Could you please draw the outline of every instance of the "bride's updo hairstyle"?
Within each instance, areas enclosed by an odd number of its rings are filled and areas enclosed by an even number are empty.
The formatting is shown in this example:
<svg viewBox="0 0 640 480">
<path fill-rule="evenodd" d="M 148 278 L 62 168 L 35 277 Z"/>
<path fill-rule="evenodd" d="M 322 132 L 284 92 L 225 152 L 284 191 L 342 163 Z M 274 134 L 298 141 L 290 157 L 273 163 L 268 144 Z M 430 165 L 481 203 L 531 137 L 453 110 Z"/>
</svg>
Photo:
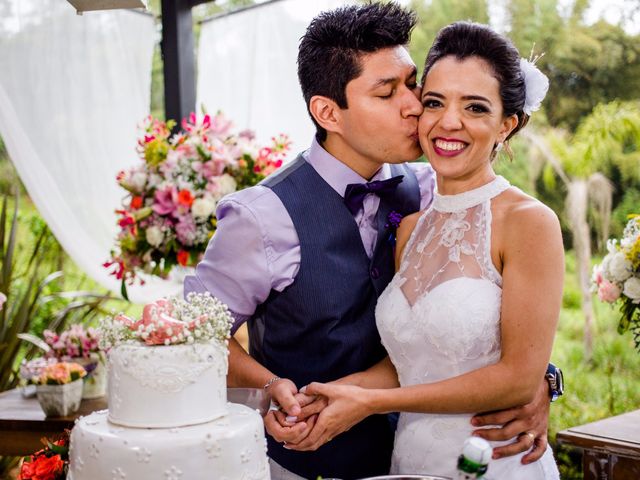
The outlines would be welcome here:
<svg viewBox="0 0 640 480">
<path fill-rule="evenodd" d="M 441 29 L 429 51 L 426 60 L 421 83 L 424 85 L 427 74 L 437 61 L 448 56 L 454 56 L 459 60 L 463 60 L 469 57 L 481 58 L 491 67 L 493 74 L 500 84 L 499 91 L 503 106 L 504 116 L 517 115 L 518 124 L 510 133 L 505 141 L 505 149 L 509 156 L 512 156 L 506 141 L 527 124 L 530 116 L 524 111 L 526 96 L 525 82 L 521 68 L 521 58 L 518 51 L 509 39 L 499 34 L 486 25 L 471 22 L 460 21 L 451 24 Z"/>
</svg>

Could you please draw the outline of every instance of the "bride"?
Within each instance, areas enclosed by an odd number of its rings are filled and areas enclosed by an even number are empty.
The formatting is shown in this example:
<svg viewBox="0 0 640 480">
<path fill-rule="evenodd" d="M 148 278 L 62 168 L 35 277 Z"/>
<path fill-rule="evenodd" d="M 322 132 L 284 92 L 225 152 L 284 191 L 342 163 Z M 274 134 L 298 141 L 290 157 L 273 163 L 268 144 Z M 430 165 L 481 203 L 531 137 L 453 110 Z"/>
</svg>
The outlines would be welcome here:
<svg viewBox="0 0 640 480">
<path fill-rule="evenodd" d="M 550 356 L 560 310 L 564 268 L 563 247 L 558 219 L 551 210 L 495 174 L 491 163 L 502 146 L 510 153 L 506 142 L 526 124 L 532 111 L 538 108 L 549 82 L 532 63 L 522 60 L 509 40 L 483 25 L 458 21 L 441 30 L 427 56 L 421 98 L 425 110 L 419 122 L 420 143 L 437 175 L 437 194 L 430 209 L 404 218 L 397 232 L 397 274 L 379 299 L 376 312 L 378 329 L 390 357 L 369 370 L 340 380 L 349 385 L 311 383 L 305 393 L 328 397 L 328 404 L 316 421 L 316 436 L 288 448 L 307 449 L 311 442 L 324 443 L 370 414 L 401 411 L 392 459 L 392 473 L 423 473 L 454 476 L 456 460 L 465 439 L 472 433 L 471 417 L 474 412 L 503 409 L 530 402 L 539 386 Z M 539 461 L 523 466 L 520 455 L 491 461 L 487 479 L 537 479 L 560 478 L 549 446 Z"/>
</svg>

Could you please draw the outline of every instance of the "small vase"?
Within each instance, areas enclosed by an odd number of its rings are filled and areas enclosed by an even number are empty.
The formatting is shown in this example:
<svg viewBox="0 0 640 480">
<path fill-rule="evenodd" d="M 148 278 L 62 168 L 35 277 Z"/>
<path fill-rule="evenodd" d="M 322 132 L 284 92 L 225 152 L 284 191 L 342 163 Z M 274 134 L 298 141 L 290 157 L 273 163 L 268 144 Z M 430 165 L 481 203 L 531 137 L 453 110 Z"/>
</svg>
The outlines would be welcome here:
<svg viewBox="0 0 640 480">
<path fill-rule="evenodd" d="M 83 379 L 83 388 L 82 399 L 90 399 L 102 397 L 106 394 L 107 381 L 106 361 L 103 352 L 92 352 L 89 358 L 79 357 L 74 357 L 70 360 L 83 366 L 88 373 Z"/>
<path fill-rule="evenodd" d="M 82 378 L 66 384 L 60 385 L 37 385 L 36 390 L 38 400 L 43 410 L 47 416 L 67 416 L 72 413 L 76 412 L 79 408 L 82 397 L 83 385 Z"/>
</svg>

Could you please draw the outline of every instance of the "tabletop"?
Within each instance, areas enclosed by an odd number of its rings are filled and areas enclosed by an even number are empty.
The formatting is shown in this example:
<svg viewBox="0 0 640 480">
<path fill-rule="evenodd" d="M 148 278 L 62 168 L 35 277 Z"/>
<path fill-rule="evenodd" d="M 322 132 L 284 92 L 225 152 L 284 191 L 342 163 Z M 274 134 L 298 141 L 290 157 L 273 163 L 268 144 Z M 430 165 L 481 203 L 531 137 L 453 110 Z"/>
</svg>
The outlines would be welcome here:
<svg viewBox="0 0 640 480">
<path fill-rule="evenodd" d="M 600 480 L 615 479 L 640 478 L 640 409 L 580 426 L 570 428 L 558 433 L 556 438 L 559 443 L 582 449 L 583 453 L 583 471 L 585 480 L 596 479 Z"/>
<path fill-rule="evenodd" d="M 107 408 L 107 401 L 106 397 L 82 400 L 79 411 L 66 417 L 46 417 L 40 406 L 36 397 L 24 398 L 18 388 L 0 393 L 0 455 L 18 456 L 27 455 L 34 452 L 42 447 L 40 440 L 43 437 L 54 437 L 68 428 L 72 428 L 76 418 L 89 414 L 94 411 Z"/>
</svg>

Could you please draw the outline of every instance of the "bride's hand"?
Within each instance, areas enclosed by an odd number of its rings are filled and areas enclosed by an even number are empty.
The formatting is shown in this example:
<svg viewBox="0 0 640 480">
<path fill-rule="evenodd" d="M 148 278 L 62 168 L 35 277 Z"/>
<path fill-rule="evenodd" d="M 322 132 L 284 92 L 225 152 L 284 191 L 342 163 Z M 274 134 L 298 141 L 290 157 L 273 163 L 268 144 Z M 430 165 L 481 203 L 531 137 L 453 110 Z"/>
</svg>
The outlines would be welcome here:
<svg viewBox="0 0 640 480">
<path fill-rule="evenodd" d="M 302 408 L 301 412 L 298 416 L 298 421 L 304 420 L 313 415 L 319 414 L 328 404 L 328 400 L 326 397 L 318 395 L 308 395 L 303 393 L 299 393 L 295 396 Z"/>
<path fill-rule="evenodd" d="M 369 405 L 372 404 L 367 400 L 371 394 L 371 390 L 349 385 L 323 384 L 314 382 L 308 385 L 304 393 L 308 395 L 319 395 L 326 398 L 327 406 L 319 414 L 314 427 L 306 438 L 300 442 L 295 444 L 287 443 L 287 448 L 303 451 L 315 450 L 341 433 L 348 430 L 354 425 L 373 413 Z"/>
</svg>

